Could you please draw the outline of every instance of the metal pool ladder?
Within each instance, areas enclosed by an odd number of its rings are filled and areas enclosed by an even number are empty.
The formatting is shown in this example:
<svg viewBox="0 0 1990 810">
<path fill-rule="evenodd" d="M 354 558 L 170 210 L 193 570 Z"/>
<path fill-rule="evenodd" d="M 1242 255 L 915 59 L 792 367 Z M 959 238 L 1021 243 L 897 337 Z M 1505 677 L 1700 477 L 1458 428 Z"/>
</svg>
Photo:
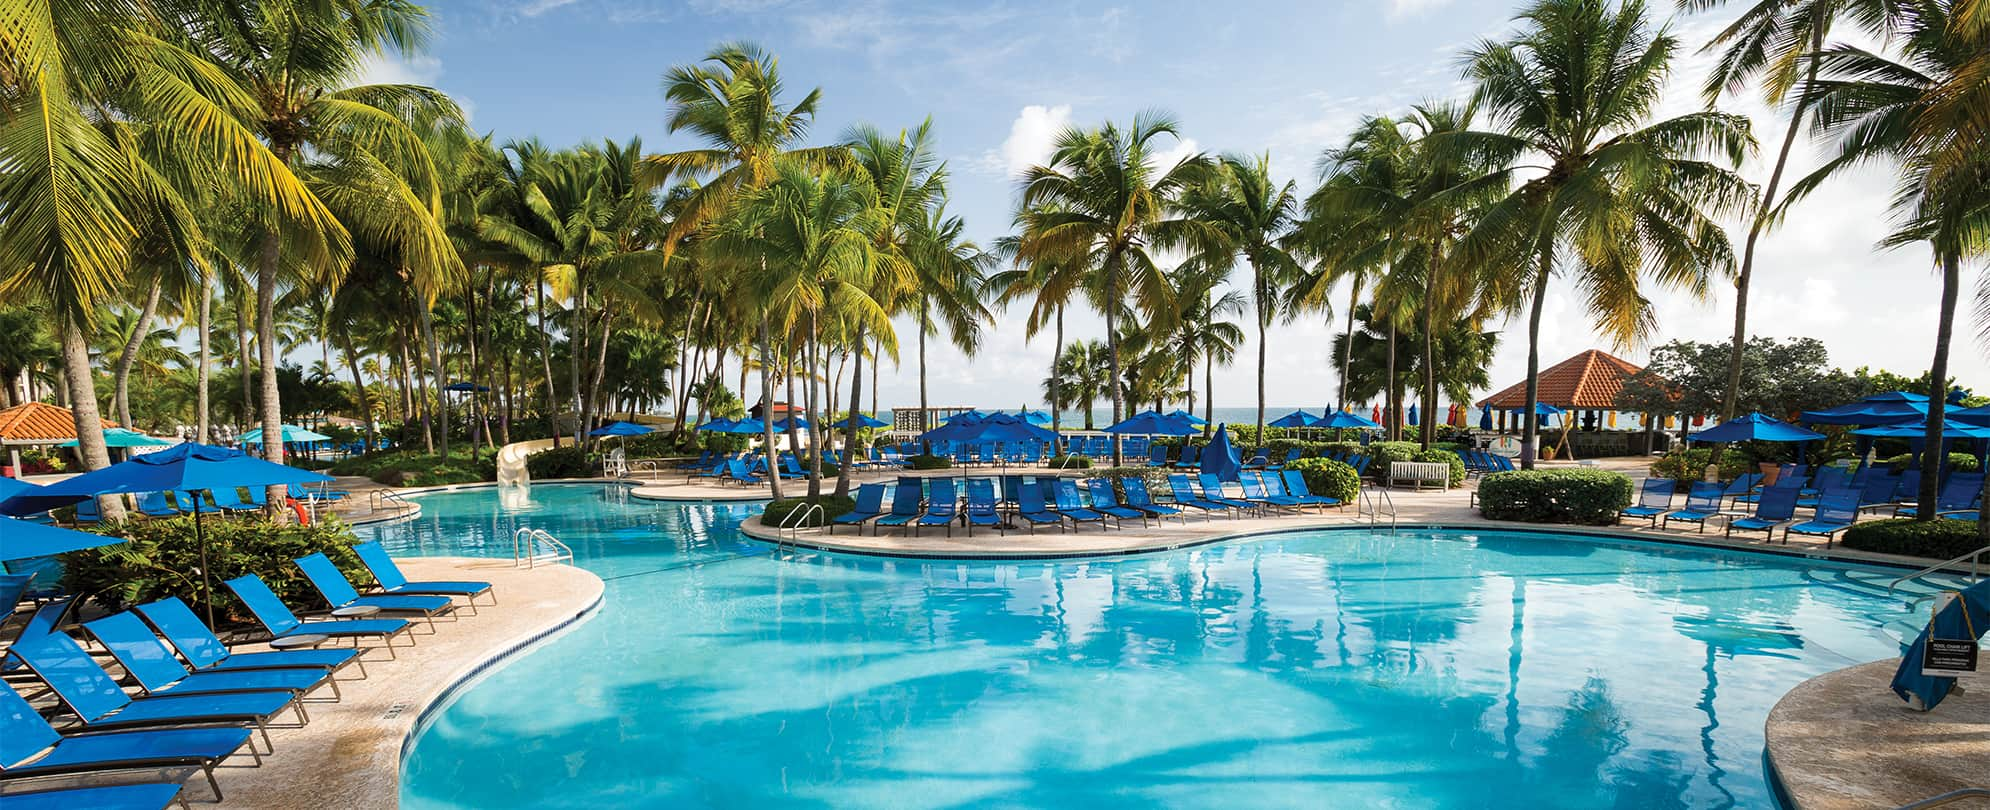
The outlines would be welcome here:
<svg viewBox="0 0 1990 810">
<path fill-rule="evenodd" d="M 806 527 L 811 516 L 826 514 L 821 503 L 813 503 L 802 509 L 791 510 L 780 522 L 777 527 L 777 538 L 774 551 L 780 552 L 784 549 L 792 549 L 795 543 L 786 541 L 798 541 L 799 533 L 802 528 Z"/>
<path fill-rule="evenodd" d="M 542 529 L 522 527 L 514 532 L 514 566 L 522 564 L 526 567 L 533 568 L 542 563 L 549 564 L 572 561 L 573 553 L 569 547 Z M 547 547 L 545 551 L 541 551 L 542 543 Z"/>
<path fill-rule="evenodd" d="M 1952 566 L 1959 566 L 1965 562 L 1969 563 L 1969 572 L 1966 580 L 1972 582 L 1982 579 L 1982 574 L 1979 570 L 1979 565 L 1985 556 L 1990 556 L 1990 545 L 1949 560 L 1937 563 L 1915 572 L 1898 578 L 1890 582 L 1887 590 L 1890 595 L 1902 584 L 1908 581 L 1918 579 L 1924 576 L 1942 571 Z"/>
<path fill-rule="evenodd" d="M 1368 515 L 1371 527 L 1379 528 L 1380 519 L 1386 514 L 1390 521 L 1392 535 L 1397 530 L 1397 511 L 1388 490 L 1381 487 L 1360 487 L 1360 501 L 1357 507 L 1357 516 Z"/>
</svg>

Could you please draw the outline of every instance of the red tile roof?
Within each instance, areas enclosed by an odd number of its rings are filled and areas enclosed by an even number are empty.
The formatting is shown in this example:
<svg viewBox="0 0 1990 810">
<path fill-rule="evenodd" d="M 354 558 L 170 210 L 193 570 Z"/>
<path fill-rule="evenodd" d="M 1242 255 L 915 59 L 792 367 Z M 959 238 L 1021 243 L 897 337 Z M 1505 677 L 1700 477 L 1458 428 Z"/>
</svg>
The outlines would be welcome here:
<svg viewBox="0 0 1990 810">
<path fill-rule="evenodd" d="M 13 443 L 60 442 L 76 438 L 73 413 L 67 409 L 39 402 L 30 402 L 0 411 L 0 440 Z M 104 428 L 114 427 L 113 423 L 101 420 Z"/>
<path fill-rule="evenodd" d="M 1642 371 L 1640 367 L 1599 350 L 1591 349 L 1542 370 L 1539 377 L 1538 401 L 1564 408 L 1583 409 L 1613 409 L 1616 397 L 1626 380 Z M 1525 408 L 1525 380 L 1480 401 L 1479 405 L 1500 408 Z"/>
</svg>

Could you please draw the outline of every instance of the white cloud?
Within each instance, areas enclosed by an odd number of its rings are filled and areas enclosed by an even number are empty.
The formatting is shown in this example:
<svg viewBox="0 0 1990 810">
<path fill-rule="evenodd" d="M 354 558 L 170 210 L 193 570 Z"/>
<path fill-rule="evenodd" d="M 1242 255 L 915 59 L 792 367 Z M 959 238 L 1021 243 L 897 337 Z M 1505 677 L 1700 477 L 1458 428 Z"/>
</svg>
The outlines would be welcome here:
<svg viewBox="0 0 1990 810">
<path fill-rule="evenodd" d="M 441 61 L 436 57 L 424 55 L 411 56 L 386 56 L 375 54 L 368 56 L 362 65 L 355 84 L 412 84 L 432 86 L 443 74 Z"/>
<path fill-rule="evenodd" d="M 1170 147 L 1149 155 L 1149 164 L 1152 168 L 1162 171 L 1170 169 L 1182 161 L 1202 151 L 1197 141 L 1192 138 L 1184 138 L 1177 141 Z"/>
<path fill-rule="evenodd" d="M 1029 105 L 1024 107 L 1012 123 L 1009 134 L 997 149 L 984 157 L 983 163 L 986 167 L 999 170 L 1009 177 L 1019 177 L 1031 167 L 1049 162 L 1057 136 L 1072 124 L 1072 107 L 1067 105 Z"/>
<path fill-rule="evenodd" d="M 519 14 L 528 17 L 535 17 L 550 11 L 578 2 L 578 0 L 530 0 L 519 8 Z"/>
<path fill-rule="evenodd" d="M 1449 4 L 1450 0 L 1389 0 L 1386 15 L 1389 20 L 1394 21 L 1422 15 L 1427 12 Z"/>
</svg>

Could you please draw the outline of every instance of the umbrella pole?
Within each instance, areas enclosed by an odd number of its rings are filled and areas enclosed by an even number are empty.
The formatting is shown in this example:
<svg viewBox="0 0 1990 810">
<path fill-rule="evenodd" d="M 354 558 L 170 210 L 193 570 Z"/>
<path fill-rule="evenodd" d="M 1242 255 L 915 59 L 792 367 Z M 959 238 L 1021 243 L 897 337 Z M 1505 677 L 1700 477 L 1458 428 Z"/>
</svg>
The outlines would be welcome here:
<svg viewBox="0 0 1990 810">
<path fill-rule="evenodd" d="M 215 627 L 214 621 L 212 579 L 208 547 L 204 537 L 202 497 L 205 491 L 195 492 L 194 515 L 194 522 L 197 546 L 200 559 L 206 616 L 208 627 Z"/>
</svg>

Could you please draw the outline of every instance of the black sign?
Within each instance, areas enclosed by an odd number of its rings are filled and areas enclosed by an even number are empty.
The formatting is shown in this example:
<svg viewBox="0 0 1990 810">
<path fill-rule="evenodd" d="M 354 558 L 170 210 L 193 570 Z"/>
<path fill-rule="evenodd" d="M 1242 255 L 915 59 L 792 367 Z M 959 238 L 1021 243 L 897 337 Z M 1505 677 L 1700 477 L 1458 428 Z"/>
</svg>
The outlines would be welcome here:
<svg viewBox="0 0 1990 810">
<path fill-rule="evenodd" d="M 1977 671 L 1979 644 L 1975 640 L 1929 638 L 1924 650 L 1923 674 L 1936 677 L 1955 677 L 1959 674 Z"/>
</svg>

